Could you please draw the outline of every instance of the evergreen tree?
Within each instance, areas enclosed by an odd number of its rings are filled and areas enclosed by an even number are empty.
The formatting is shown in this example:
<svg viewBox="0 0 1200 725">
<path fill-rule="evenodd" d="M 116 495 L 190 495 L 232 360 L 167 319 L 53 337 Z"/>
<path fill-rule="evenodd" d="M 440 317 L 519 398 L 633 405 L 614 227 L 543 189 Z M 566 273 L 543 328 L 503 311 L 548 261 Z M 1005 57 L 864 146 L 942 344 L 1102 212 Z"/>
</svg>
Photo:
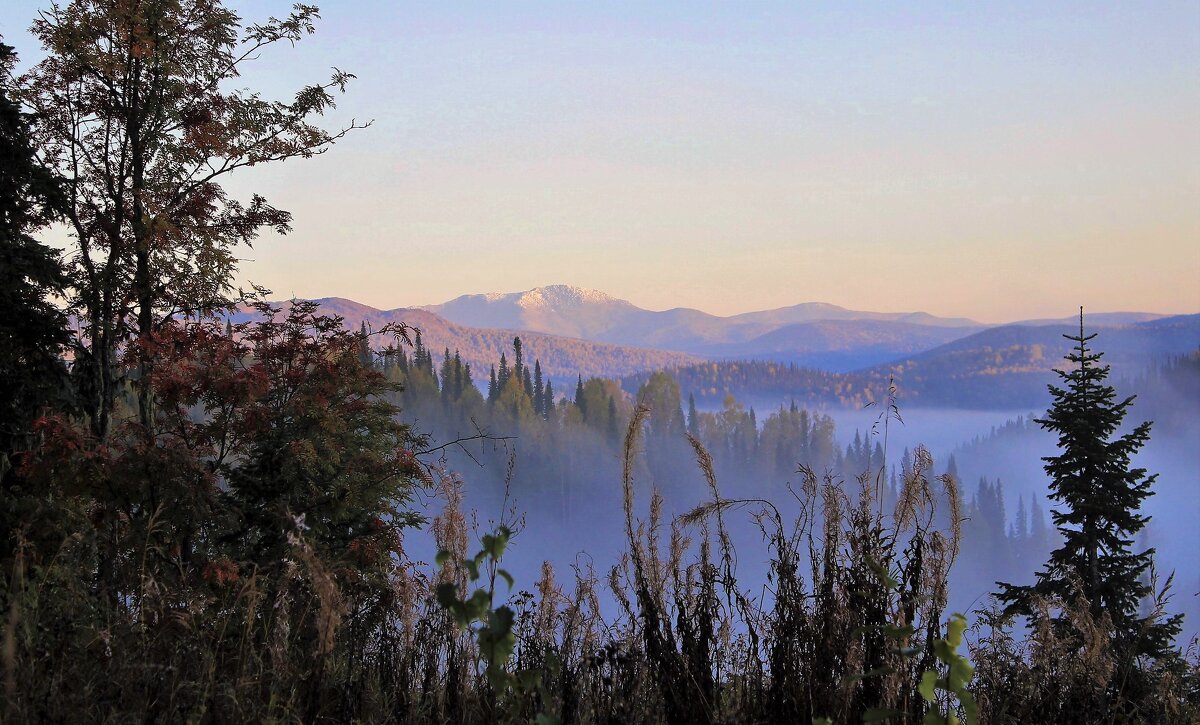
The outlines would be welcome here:
<svg viewBox="0 0 1200 725">
<path fill-rule="evenodd" d="M 948 459 L 945 473 L 951 476 L 957 481 L 959 477 L 958 468 L 954 454 L 952 452 Z"/>
<path fill-rule="evenodd" d="M 551 380 L 546 380 L 544 395 L 543 419 L 550 420 L 554 413 L 555 409 L 555 402 L 554 393 Z"/>
<path fill-rule="evenodd" d="M 460 396 L 468 390 L 474 387 L 474 383 L 472 375 L 470 363 L 468 362 L 462 364 L 462 376 L 458 391 Z"/>
<path fill-rule="evenodd" d="M 514 337 L 513 344 L 515 354 L 513 371 L 519 382 L 522 382 L 526 373 L 523 362 L 523 347 L 519 336 Z"/>
<path fill-rule="evenodd" d="M 1040 502 L 1040 496 L 1034 493 L 1031 497 L 1030 518 L 1030 538 L 1035 546 L 1045 546 L 1048 534 L 1045 519 L 1045 515 Z"/>
<path fill-rule="evenodd" d="M 542 371 L 540 365 L 540 360 L 535 360 L 533 383 L 533 400 L 535 413 L 541 417 L 545 418 L 545 400 Z"/>
<path fill-rule="evenodd" d="M 1085 335 L 1081 310 L 1079 336 L 1064 335 L 1077 345 L 1067 357 L 1074 369 L 1057 372 L 1066 387 L 1048 386 L 1053 400 L 1045 418 L 1034 420 L 1040 427 L 1058 434 L 1058 455 L 1043 458 L 1053 500 L 1061 505 L 1051 511 L 1052 520 L 1064 539 L 1030 587 L 1002 583 L 999 597 L 1011 611 L 1033 616 L 1032 597 L 1036 595 L 1070 602 L 1075 597 L 1077 587 L 1090 604 L 1092 615 L 1098 619 L 1104 614 L 1110 617 L 1119 653 L 1164 655 L 1181 624 L 1179 616 L 1156 622 L 1138 616 L 1139 603 L 1152 591 L 1141 579 L 1151 565 L 1154 549 L 1132 552 L 1133 538 L 1150 519 L 1139 512 L 1157 476 L 1131 466 L 1130 459 L 1149 440 L 1150 422 L 1143 422 L 1124 435 L 1113 438 L 1135 397 L 1117 402 L 1114 388 L 1104 384 L 1111 366 L 1098 364 L 1104 353 L 1093 351 L 1088 344 L 1096 335 Z"/>
<path fill-rule="evenodd" d="M 441 367 L 441 380 L 442 382 L 441 395 L 443 402 L 448 402 L 452 400 L 454 395 L 453 383 L 454 377 L 454 370 L 448 347 L 444 349 L 443 361 Z"/>
<path fill-rule="evenodd" d="M 587 415 L 583 384 L 581 375 L 579 375 L 577 381 L 577 386 L 574 400 L 575 404 L 580 410 L 583 417 L 586 420 Z"/>
<path fill-rule="evenodd" d="M 1010 534 L 1015 543 L 1021 544 L 1027 539 L 1029 534 L 1028 517 L 1024 496 L 1019 496 L 1016 517 L 1013 523 Z"/>
<path fill-rule="evenodd" d="M 489 403 L 494 402 L 498 394 L 498 382 L 495 365 L 493 365 L 490 370 L 490 375 L 487 399 Z"/>
<path fill-rule="evenodd" d="M 467 379 L 469 378 L 469 370 L 464 370 L 464 365 L 459 351 L 456 349 L 452 364 L 454 372 L 454 397 L 456 400 L 461 397 L 465 387 Z"/>
<path fill-rule="evenodd" d="M 8 96 L 7 80 L 15 57 L 10 47 L 0 43 L 0 238 L 0 418 L 0 481 L 10 469 L 10 457 L 33 444 L 32 423 L 43 407 L 59 401 L 65 391 L 65 369 L 59 357 L 69 340 L 65 316 L 48 298 L 61 295 L 66 280 L 55 252 L 29 235 L 53 219 L 61 205 L 59 181 L 39 163 L 29 136 L 29 120 Z"/>
<path fill-rule="evenodd" d="M 689 393 L 688 403 L 687 424 L 687 430 L 690 435 L 694 437 L 698 437 L 700 432 L 699 427 L 698 414 L 693 393 Z"/>
<path fill-rule="evenodd" d="M 360 328 L 358 342 L 358 355 L 360 364 L 365 368 L 369 368 L 373 367 L 374 361 L 372 352 L 370 346 L 370 338 L 364 321 L 360 321 Z"/>
<path fill-rule="evenodd" d="M 413 368 L 422 368 L 424 365 L 424 360 L 425 350 L 420 329 L 416 329 L 413 344 L 414 349 L 413 356 Z"/>
<path fill-rule="evenodd" d="M 511 373 L 508 364 L 505 353 L 501 352 L 499 368 L 497 375 L 497 396 L 499 396 L 506 386 Z"/>
</svg>

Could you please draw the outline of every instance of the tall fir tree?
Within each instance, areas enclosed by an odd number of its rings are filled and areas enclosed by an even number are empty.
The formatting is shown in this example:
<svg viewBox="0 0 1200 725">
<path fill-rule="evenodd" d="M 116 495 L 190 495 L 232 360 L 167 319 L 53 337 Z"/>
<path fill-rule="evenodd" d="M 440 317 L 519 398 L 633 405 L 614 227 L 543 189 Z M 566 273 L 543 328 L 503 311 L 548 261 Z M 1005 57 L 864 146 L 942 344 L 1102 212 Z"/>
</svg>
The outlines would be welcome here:
<svg viewBox="0 0 1200 725">
<path fill-rule="evenodd" d="M 1093 617 L 1109 616 L 1117 652 L 1129 655 L 1165 655 L 1182 624 L 1179 616 L 1156 620 L 1139 616 L 1139 605 L 1152 591 L 1142 578 L 1151 566 L 1154 550 L 1132 551 L 1134 538 L 1150 519 L 1139 512 L 1157 477 L 1131 465 L 1131 457 L 1148 442 L 1151 423 L 1146 421 L 1114 439 L 1135 396 L 1117 401 L 1115 388 L 1104 384 L 1111 366 L 1099 364 L 1103 354 L 1088 346 L 1097 333 L 1085 334 L 1081 308 L 1079 335 L 1063 335 L 1077 345 L 1067 357 L 1072 369 L 1056 371 L 1066 386 L 1049 385 L 1053 401 L 1045 417 L 1034 422 L 1058 435 L 1058 455 L 1043 458 L 1050 482 L 1050 498 L 1060 505 L 1050 512 L 1063 543 L 1050 554 L 1050 559 L 1031 587 L 1000 583 L 999 599 L 1013 612 L 1033 617 L 1036 611 L 1031 600 L 1036 596 L 1071 602 L 1079 591 L 1088 600 Z"/>
<path fill-rule="evenodd" d="M 535 413 L 544 418 L 545 416 L 545 407 L 543 378 L 540 364 L 540 360 L 535 359 L 533 382 L 533 400 Z"/>
<path fill-rule="evenodd" d="M 513 339 L 514 357 L 514 364 L 513 371 L 519 382 L 523 382 L 526 373 L 523 362 L 523 346 L 520 337 L 518 336 Z"/>
<path fill-rule="evenodd" d="M 11 467 L 10 458 L 35 443 L 31 424 L 45 406 L 63 402 L 66 391 L 66 369 L 60 358 L 69 340 L 66 317 L 50 299 L 61 296 L 67 281 L 56 253 L 30 235 L 60 215 L 63 195 L 59 180 L 40 163 L 30 138 L 29 119 L 9 96 L 8 80 L 16 57 L 11 47 L 0 42 L 0 311 L 0 424 L 0 482 Z"/>
<path fill-rule="evenodd" d="M 454 388 L 453 384 L 454 376 L 454 369 L 448 346 L 444 350 L 440 376 L 442 381 L 441 394 L 441 398 L 444 403 L 448 403 L 454 399 Z"/>
<path fill-rule="evenodd" d="M 546 420 L 550 420 L 554 414 L 555 410 L 555 402 L 554 393 L 551 380 L 547 380 L 543 397 L 544 399 L 543 416 Z"/>
<path fill-rule="evenodd" d="M 497 398 L 506 386 L 509 378 L 511 374 L 505 353 L 501 352 L 500 361 L 497 376 Z"/>
<path fill-rule="evenodd" d="M 582 416 L 586 421 L 587 415 L 582 378 L 579 374 L 577 381 L 577 385 L 575 393 L 574 402 L 581 412 Z"/>
</svg>

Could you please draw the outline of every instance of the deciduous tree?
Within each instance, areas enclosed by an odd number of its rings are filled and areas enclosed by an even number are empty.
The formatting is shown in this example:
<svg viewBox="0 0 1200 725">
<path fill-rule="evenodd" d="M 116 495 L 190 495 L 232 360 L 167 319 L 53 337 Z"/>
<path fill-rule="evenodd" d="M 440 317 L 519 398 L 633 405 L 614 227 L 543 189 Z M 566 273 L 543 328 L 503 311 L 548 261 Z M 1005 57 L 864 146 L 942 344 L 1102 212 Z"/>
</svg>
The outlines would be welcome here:
<svg viewBox="0 0 1200 725">
<path fill-rule="evenodd" d="M 235 85 L 245 66 L 276 44 L 293 44 L 313 32 L 318 8 L 298 4 L 288 17 L 242 26 L 240 18 L 218 0 L 76 0 L 44 10 L 31 29 L 49 55 L 21 79 L 20 99 L 36 113 L 35 142 L 47 164 L 68 180 L 65 217 L 71 238 L 69 302 L 83 329 L 74 360 L 84 384 L 83 406 L 96 436 L 107 436 L 123 372 L 120 357 L 130 338 L 146 338 L 175 314 L 203 314 L 229 306 L 239 296 L 232 284 L 237 248 L 250 243 L 264 226 L 286 233 L 291 217 L 256 194 L 246 202 L 231 199 L 220 183 L 231 173 L 248 167 L 321 153 L 359 123 L 330 132 L 312 124 L 353 76 L 337 69 L 328 81 L 302 88 L 291 102 L 270 101 Z M 150 426 L 152 397 L 145 384 L 138 385 L 140 422 Z M 144 347 L 132 362 L 144 381 L 154 366 Z"/>
</svg>

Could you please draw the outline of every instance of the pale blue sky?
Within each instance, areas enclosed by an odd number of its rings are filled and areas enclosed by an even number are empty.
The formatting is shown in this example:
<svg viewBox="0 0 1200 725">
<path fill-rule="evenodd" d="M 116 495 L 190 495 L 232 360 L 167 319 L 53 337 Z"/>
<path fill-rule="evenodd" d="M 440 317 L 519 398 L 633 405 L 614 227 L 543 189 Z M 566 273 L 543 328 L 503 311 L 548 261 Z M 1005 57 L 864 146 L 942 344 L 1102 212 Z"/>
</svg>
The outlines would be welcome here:
<svg viewBox="0 0 1200 725">
<path fill-rule="evenodd" d="M 375 125 L 350 137 L 323 158 L 245 174 L 230 186 L 238 195 L 258 191 L 295 214 L 295 232 L 283 240 L 266 235 L 247 256 L 245 275 L 285 296 L 344 296 L 382 307 L 440 302 L 466 292 L 513 291 L 556 282 L 594 287 L 652 309 L 689 305 L 722 315 L 813 300 L 875 310 L 920 310 L 992 321 L 1069 314 L 1081 304 L 1093 310 L 1200 311 L 1200 3 L 938 5 L 934 4 L 670 3 L 408 3 L 326 2 L 316 36 L 263 57 L 244 82 L 276 97 L 339 66 L 358 75 L 331 120 L 374 118 Z M 30 61 L 36 56 L 23 29 L 41 2 L 8 1 L 0 30 Z M 287 4 L 259 1 L 230 4 L 249 20 L 286 12 Z"/>
</svg>

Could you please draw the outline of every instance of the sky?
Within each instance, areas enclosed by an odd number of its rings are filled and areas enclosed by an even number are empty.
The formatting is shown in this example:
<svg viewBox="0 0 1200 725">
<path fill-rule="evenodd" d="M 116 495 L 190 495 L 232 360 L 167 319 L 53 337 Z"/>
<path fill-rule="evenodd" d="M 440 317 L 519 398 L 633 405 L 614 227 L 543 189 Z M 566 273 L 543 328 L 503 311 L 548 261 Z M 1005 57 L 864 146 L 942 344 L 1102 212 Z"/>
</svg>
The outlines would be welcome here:
<svg viewBox="0 0 1200 725">
<path fill-rule="evenodd" d="M 295 215 L 291 235 L 264 234 L 244 255 L 243 275 L 285 297 L 343 296 L 381 308 L 440 303 L 464 293 L 519 291 L 555 282 L 595 288 L 650 309 L 692 307 L 723 315 L 813 301 L 879 311 L 922 311 L 989 322 L 1071 315 L 1081 304 L 1092 311 L 1200 312 L 1200 4 L 1192 2 L 1087 3 L 940 3 L 406 2 L 358 0 L 325 4 L 316 34 L 295 46 L 273 49 L 249 67 L 240 84 L 281 100 L 337 67 L 357 75 L 325 123 L 374 120 L 321 157 L 247 170 L 226 186 L 242 199 L 256 192 Z M 0 31 L 29 63 L 39 56 L 24 28 L 44 1 L 6 0 Z M 228 2 L 247 21 L 287 13 L 287 2 Z"/>
</svg>

